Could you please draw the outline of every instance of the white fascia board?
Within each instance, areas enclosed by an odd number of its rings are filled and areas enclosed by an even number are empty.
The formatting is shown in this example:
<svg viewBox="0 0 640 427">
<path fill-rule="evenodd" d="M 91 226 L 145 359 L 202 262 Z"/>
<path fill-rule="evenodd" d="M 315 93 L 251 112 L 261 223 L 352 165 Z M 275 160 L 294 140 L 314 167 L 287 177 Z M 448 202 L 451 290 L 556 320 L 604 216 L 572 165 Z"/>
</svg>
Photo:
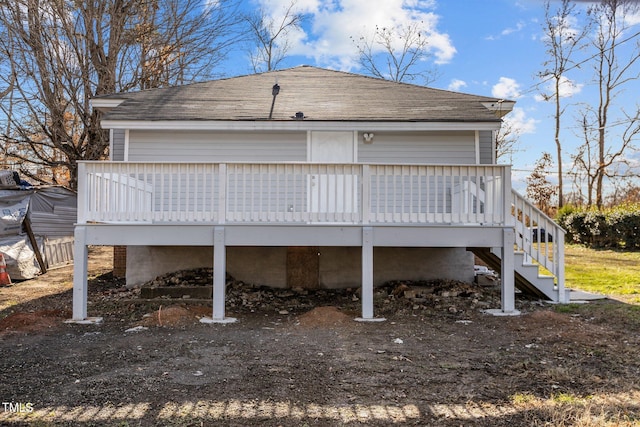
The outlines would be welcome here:
<svg viewBox="0 0 640 427">
<path fill-rule="evenodd" d="M 501 118 L 513 110 L 515 103 L 514 101 L 501 100 L 494 102 L 487 102 L 482 104 L 491 111 L 498 117 Z"/>
<path fill-rule="evenodd" d="M 224 131 L 311 131 L 315 130 L 334 131 L 439 131 L 468 131 L 499 130 L 501 123 L 497 121 L 493 122 L 381 122 L 313 121 L 308 120 L 292 121 L 162 121 L 136 121 L 114 120 L 103 120 L 101 124 L 104 129 L 155 130 L 201 130 Z"/>
</svg>

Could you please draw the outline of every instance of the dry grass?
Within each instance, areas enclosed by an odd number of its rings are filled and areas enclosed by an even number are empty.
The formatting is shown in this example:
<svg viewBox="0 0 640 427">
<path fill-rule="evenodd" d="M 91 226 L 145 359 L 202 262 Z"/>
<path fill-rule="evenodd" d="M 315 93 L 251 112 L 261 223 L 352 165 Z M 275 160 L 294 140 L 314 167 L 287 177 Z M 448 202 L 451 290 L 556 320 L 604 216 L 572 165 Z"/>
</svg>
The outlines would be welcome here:
<svg viewBox="0 0 640 427">
<path fill-rule="evenodd" d="M 562 393 L 543 399 L 530 394 L 517 394 L 511 397 L 513 405 L 522 411 L 527 413 L 528 422 L 530 426 L 579 427 L 627 427 L 640 425 L 640 392 L 634 391 L 628 393 L 606 394 L 600 394 L 583 397 Z"/>
</svg>

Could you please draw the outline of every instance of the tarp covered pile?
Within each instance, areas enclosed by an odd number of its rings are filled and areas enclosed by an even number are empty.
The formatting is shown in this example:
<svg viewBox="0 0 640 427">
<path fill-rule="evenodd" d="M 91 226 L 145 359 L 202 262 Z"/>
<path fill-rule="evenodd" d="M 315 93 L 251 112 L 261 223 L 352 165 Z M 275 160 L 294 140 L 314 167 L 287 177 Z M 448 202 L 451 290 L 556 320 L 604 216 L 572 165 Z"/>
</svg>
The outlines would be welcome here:
<svg viewBox="0 0 640 427">
<path fill-rule="evenodd" d="M 35 277 L 42 269 L 37 260 L 36 254 L 24 226 L 25 219 L 30 221 L 33 239 L 36 243 L 46 268 L 69 264 L 73 259 L 73 225 L 76 220 L 76 196 L 74 192 L 59 186 L 51 186 L 33 187 L 20 180 L 16 173 L 11 171 L 0 171 L 0 251 L 4 256 L 7 266 L 7 271 L 12 280 L 23 280 Z"/>
</svg>

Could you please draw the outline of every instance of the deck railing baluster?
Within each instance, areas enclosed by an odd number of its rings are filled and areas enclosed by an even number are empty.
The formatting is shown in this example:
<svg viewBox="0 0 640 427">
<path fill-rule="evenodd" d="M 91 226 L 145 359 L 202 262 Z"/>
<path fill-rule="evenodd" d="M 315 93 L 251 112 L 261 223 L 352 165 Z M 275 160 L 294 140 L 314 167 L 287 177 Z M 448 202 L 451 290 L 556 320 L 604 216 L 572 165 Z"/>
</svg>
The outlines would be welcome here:
<svg viewBox="0 0 640 427">
<path fill-rule="evenodd" d="M 79 195 L 85 206 L 84 221 L 115 222 L 203 222 L 220 223 L 224 221 L 248 223 L 252 222 L 284 224 L 305 222 L 359 224 L 365 223 L 422 224 L 506 224 L 503 212 L 508 212 L 502 202 L 507 167 L 471 165 L 390 165 L 283 163 L 228 163 L 223 178 L 220 174 L 220 163 L 84 162 L 80 178 L 84 191 Z M 520 198 L 513 202 L 520 213 L 543 228 L 550 223 L 535 214 Z M 553 250 L 541 248 L 536 256 L 553 259 Z M 222 203 L 225 207 L 224 215 L 220 210 Z"/>
</svg>

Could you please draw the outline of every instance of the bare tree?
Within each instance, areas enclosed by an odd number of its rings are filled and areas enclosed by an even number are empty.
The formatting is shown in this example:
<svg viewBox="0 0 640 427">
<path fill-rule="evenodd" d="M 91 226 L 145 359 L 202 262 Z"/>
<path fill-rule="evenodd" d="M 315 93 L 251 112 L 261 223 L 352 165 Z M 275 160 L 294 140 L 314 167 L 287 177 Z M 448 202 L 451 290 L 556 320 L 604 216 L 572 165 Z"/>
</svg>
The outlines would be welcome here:
<svg viewBox="0 0 640 427">
<path fill-rule="evenodd" d="M 90 108 L 90 99 L 97 95 L 142 88 L 165 86 L 190 81 L 211 73 L 213 67 L 222 57 L 231 40 L 230 33 L 233 28 L 234 14 L 228 13 L 229 1 L 219 0 L 205 8 L 200 0 L 160 0 L 153 2 L 142 0 L 91 0 L 87 1 L 31 0 L 14 0 L 0 3 L 0 29 L 5 35 L 0 41 L 0 54 L 9 59 L 10 66 L 3 65 L 13 84 L 10 93 L 0 101 L 0 113 L 7 124 L 1 136 L 3 155 L 21 164 L 21 173 L 43 182 L 57 182 L 75 187 L 77 180 L 76 161 L 102 159 L 108 151 L 108 135 L 100 128 L 98 113 Z M 48 176 L 41 174 L 43 170 L 55 171 Z"/>
<path fill-rule="evenodd" d="M 0 90 L 0 99 L 2 99 L 13 91 L 13 89 L 15 82 L 15 77 L 13 73 L 9 73 L 8 75 L 2 77 L 1 79 L 5 84 L 5 86 L 1 89 Z"/>
<path fill-rule="evenodd" d="M 621 184 L 610 197 L 608 204 L 611 206 L 616 206 L 625 203 L 636 204 L 640 204 L 640 186 L 638 186 L 636 182 L 627 181 Z"/>
<path fill-rule="evenodd" d="M 575 190 L 585 199 L 588 207 L 593 205 L 594 188 L 597 177 L 600 172 L 596 161 L 594 155 L 597 151 L 596 146 L 596 140 L 593 135 L 592 126 L 589 124 L 588 113 L 582 110 L 581 127 L 583 142 L 578 148 L 575 154 L 571 155 L 573 162 L 573 167 L 570 173 L 573 177 Z M 586 188 L 586 197 L 584 197 L 583 188 Z"/>
<path fill-rule="evenodd" d="M 548 171 L 552 164 L 552 158 L 550 154 L 544 151 L 540 159 L 537 160 L 533 171 L 526 179 L 527 183 L 527 187 L 526 191 L 527 197 L 533 201 L 537 205 L 539 209 L 546 213 L 550 212 L 552 205 L 552 198 L 556 191 L 556 186 L 547 180 Z"/>
<path fill-rule="evenodd" d="M 5 104 L 8 115 L 0 115 L 0 135 L 4 131 L 5 135 L 11 133 L 11 122 L 5 118 L 12 115 L 14 101 L 13 99 L 14 89 L 16 81 L 16 75 L 13 64 L 8 56 L 2 55 L 0 58 L 0 105 Z M 11 169 L 12 165 L 5 155 L 0 160 L 0 167 L 3 169 Z M 5 31 L 0 31 L 0 39 L 4 39 L 7 36 Z"/>
<path fill-rule="evenodd" d="M 304 19 L 304 15 L 296 11 L 296 1 L 294 0 L 284 9 L 284 13 L 279 17 L 268 16 L 267 12 L 262 8 L 258 9 L 255 13 L 246 15 L 244 19 L 248 25 L 250 34 L 249 39 L 250 50 L 249 55 L 252 67 L 255 73 L 270 71 L 277 69 L 288 53 L 291 47 L 288 36 L 291 31 L 300 29 Z"/>
<path fill-rule="evenodd" d="M 640 176 L 639 172 L 630 159 L 624 154 L 631 149 L 637 149 L 633 142 L 640 133 L 640 118 L 636 112 L 636 117 L 625 116 L 624 121 L 628 124 L 634 123 L 633 127 L 626 125 L 621 135 L 615 137 L 614 141 L 606 150 L 605 156 L 601 159 L 599 141 L 600 131 L 592 123 L 594 114 L 592 110 L 586 109 L 581 112 L 583 116 L 581 124 L 583 141 L 572 158 L 574 164 L 572 174 L 577 183 L 586 188 L 586 200 L 587 206 L 597 205 L 600 209 L 605 201 L 597 202 L 598 190 L 598 179 L 607 178 L 615 193 L 632 182 Z M 611 196 L 615 198 L 615 194 Z"/>
<path fill-rule="evenodd" d="M 640 33 L 629 33 L 627 16 L 638 13 L 640 7 L 636 1 L 628 0 L 603 0 L 592 8 L 591 14 L 596 30 L 591 42 L 592 47 L 595 51 L 593 65 L 595 72 L 595 83 L 599 92 L 597 105 L 584 107 L 581 122 L 586 143 L 576 157 L 580 165 L 591 168 L 586 172 L 592 178 L 595 194 L 595 205 L 600 209 L 603 205 L 603 185 L 605 178 L 617 175 L 611 169 L 613 165 L 619 165 L 625 161 L 625 155 L 638 148 L 634 145 L 635 137 L 640 134 L 640 115 L 638 109 L 630 114 L 622 110 L 616 121 L 613 117 L 616 97 L 622 92 L 627 84 L 640 78 L 640 68 L 638 64 L 640 57 Z M 627 58 L 619 58 L 623 45 L 630 47 Z M 611 136 L 615 128 L 617 136 Z"/>
<path fill-rule="evenodd" d="M 511 122 L 504 120 L 499 130 L 495 135 L 496 161 L 503 160 L 509 163 L 513 163 L 513 155 L 519 151 L 518 145 L 521 134 L 520 130 L 515 127 Z"/>
<path fill-rule="evenodd" d="M 190 0 L 158 0 L 151 2 L 144 0 L 137 0 L 138 4 L 135 28 L 136 42 L 131 48 L 132 62 L 138 66 L 132 73 L 135 77 L 132 83 L 141 89 L 176 85 L 212 77 L 228 51 L 236 42 L 238 38 L 234 35 L 241 20 L 238 13 L 236 0 L 218 0 L 214 1 Z"/>
<path fill-rule="evenodd" d="M 615 181 L 613 191 L 609 191 L 605 199 L 605 207 L 615 207 L 625 203 L 634 204 L 640 202 L 640 187 L 637 186 L 637 180 L 623 178 Z"/>
<path fill-rule="evenodd" d="M 563 94 L 563 85 L 570 84 L 566 76 L 567 71 L 575 65 L 573 58 L 576 51 L 583 47 L 583 42 L 589 30 L 589 25 L 577 30 L 574 25 L 577 15 L 575 4 L 570 0 L 562 0 L 556 11 L 552 12 L 551 7 L 551 2 L 547 0 L 545 4 L 545 15 L 543 27 L 545 35 L 543 39 L 546 49 L 547 59 L 543 64 L 544 70 L 539 73 L 540 78 L 551 81 L 552 85 L 550 93 L 541 93 L 542 97 L 547 101 L 553 100 L 555 105 L 554 117 L 555 121 L 555 129 L 554 140 L 556 145 L 558 189 L 558 207 L 562 207 L 564 203 L 563 190 L 563 173 L 562 144 L 560 139 L 561 125 L 561 117 L 566 110 L 561 101 Z"/>
<path fill-rule="evenodd" d="M 358 40 L 354 40 L 358 55 L 359 64 L 365 72 L 373 76 L 398 82 L 414 82 L 429 85 L 437 79 L 437 72 L 433 69 L 427 67 L 427 60 L 431 57 L 428 40 L 421 28 L 422 23 L 415 22 L 405 25 L 398 25 L 394 27 L 382 27 L 376 26 L 372 37 L 361 36 Z"/>
</svg>

